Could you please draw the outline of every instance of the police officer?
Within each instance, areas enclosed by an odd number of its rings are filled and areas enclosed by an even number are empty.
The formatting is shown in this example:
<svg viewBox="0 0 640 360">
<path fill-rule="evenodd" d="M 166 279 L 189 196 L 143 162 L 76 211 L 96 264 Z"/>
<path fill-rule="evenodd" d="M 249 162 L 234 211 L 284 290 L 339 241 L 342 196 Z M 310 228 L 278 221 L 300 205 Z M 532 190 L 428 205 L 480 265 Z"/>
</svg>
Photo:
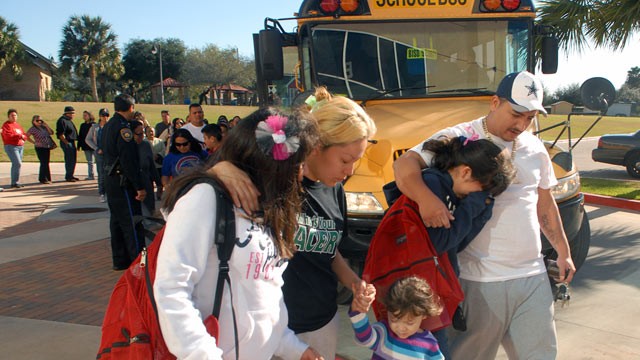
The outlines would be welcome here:
<svg viewBox="0 0 640 360">
<path fill-rule="evenodd" d="M 137 145 L 133 137 L 133 133 L 130 127 L 130 123 L 134 118 L 134 108 L 135 100 L 129 94 L 119 94 L 114 100 L 115 115 L 105 124 L 102 133 L 102 138 L 105 174 L 105 187 L 110 214 L 110 225 L 113 267 L 114 271 L 127 269 L 144 245 L 144 236 L 142 224 L 134 222 L 134 217 L 142 215 L 141 204 L 146 195 L 138 154 Z"/>
</svg>

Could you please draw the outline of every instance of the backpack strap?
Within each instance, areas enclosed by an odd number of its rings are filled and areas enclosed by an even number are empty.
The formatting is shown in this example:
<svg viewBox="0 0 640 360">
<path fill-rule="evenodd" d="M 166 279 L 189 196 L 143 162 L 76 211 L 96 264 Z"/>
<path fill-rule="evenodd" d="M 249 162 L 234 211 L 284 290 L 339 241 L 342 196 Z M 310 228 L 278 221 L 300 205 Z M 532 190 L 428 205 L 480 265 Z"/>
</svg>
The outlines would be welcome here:
<svg viewBox="0 0 640 360">
<path fill-rule="evenodd" d="M 214 303 L 212 315 L 219 319 L 220 310 L 225 282 L 228 284 L 231 301 L 232 316 L 234 327 L 234 335 L 236 359 L 239 359 L 239 347 L 237 327 L 235 311 L 233 304 L 233 297 L 231 284 L 229 274 L 229 261 L 236 243 L 235 222 L 235 215 L 231 201 L 224 190 L 220 188 L 219 183 L 212 184 L 216 190 L 217 199 L 216 204 L 216 211 L 217 215 L 216 224 L 216 235 L 214 241 L 217 246 L 217 250 L 220 263 L 219 264 L 218 280 L 214 297 Z"/>
<path fill-rule="evenodd" d="M 222 299 L 222 295 L 225 281 L 230 285 L 229 269 L 229 261 L 235 246 L 236 239 L 235 228 L 235 215 L 229 199 L 224 190 L 223 191 L 217 183 L 213 185 L 216 190 L 217 199 L 216 204 L 216 211 L 217 215 L 216 224 L 216 233 L 214 241 L 217 247 L 217 251 L 219 259 L 219 273 L 214 300 L 214 305 L 212 313 L 217 319 L 219 317 Z"/>
<path fill-rule="evenodd" d="M 207 183 L 215 189 L 216 197 L 216 222 L 215 226 L 216 232 L 214 243 L 217 247 L 217 251 L 219 259 L 219 272 L 214 299 L 214 305 L 212 313 L 218 320 L 220 311 L 225 280 L 228 284 L 232 302 L 232 315 L 234 327 L 234 334 L 236 359 L 238 359 L 239 347 L 237 326 L 229 273 L 229 261 L 236 243 L 235 224 L 235 215 L 231 201 L 227 194 L 225 189 L 214 179 L 204 175 L 203 177 L 195 179 L 179 191 L 176 200 L 180 198 L 184 195 L 196 185 L 202 183 Z M 158 313 L 153 292 L 148 266 L 145 266 L 145 275 L 148 294 L 150 299 L 157 319 Z M 146 249 L 143 249 L 143 258 L 146 262 Z"/>
</svg>

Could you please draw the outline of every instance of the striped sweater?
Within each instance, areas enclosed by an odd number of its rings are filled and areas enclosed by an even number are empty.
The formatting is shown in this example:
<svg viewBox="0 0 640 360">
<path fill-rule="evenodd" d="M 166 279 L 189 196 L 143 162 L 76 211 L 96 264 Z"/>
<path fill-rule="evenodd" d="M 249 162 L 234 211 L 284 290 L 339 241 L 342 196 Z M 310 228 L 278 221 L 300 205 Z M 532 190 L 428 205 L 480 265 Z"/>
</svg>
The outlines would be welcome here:
<svg viewBox="0 0 640 360">
<path fill-rule="evenodd" d="M 405 339 L 398 338 L 390 329 L 386 319 L 371 325 L 367 314 L 352 311 L 348 311 L 355 334 L 355 339 L 358 344 L 373 350 L 372 360 L 406 360 L 417 359 L 444 360 L 444 357 L 440 351 L 437 341 L 429 331 L 425 331 L 417 333 Z"/>
</svg>

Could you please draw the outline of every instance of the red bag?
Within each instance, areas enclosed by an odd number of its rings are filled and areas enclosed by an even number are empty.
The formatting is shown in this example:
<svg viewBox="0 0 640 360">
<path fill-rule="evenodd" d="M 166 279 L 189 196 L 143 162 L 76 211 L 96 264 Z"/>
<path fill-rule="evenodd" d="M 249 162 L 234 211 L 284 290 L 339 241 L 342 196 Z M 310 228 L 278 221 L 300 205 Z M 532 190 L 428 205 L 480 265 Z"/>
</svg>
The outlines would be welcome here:
<svg viewBox="0 0 640 360">
<path fill-rule="evenodd" d="M 439 295 L 444 308 L 440 316 L 427 318 L 421 323 L 421 328 L 432 331 L 441 329 L 450 325 L 456 309 L 464 297 L 460 284 L 451 264 L 447 253 L 437 254 L 420 216 L 417 204 L 402 194 L 387 211 L 373 237 L 368 252 L 362 278 L 376 287 L 377 292 L 376 299 L 372 305 L 376 318 L 380 320 L 387 317 L 385 308 L 381 300 L 395 280 L 409 276 L 417 276 L 426 280 L 434 292 Z"/>
<path fill-rule="evenodd" d="M 164 232 L 164 226 L 156 235 L 150 246 L 143 251 L 134 262 L 125 272 L 117 283 L 112 293 L 102 326 L 102 335 L 100 349 L 96 359 L 176 359 L 169 351 L 162 336 L 158 322 L 156 309 L 149 296 L 149 291 L 155 278 L 155 271 L 157 256 Z"/>
<path fill-rule="evenodd" d="M 111 359 L 148 360 L 153 359 L 170 360 L 177 359 L 168 349 L 161 333 L 153 291 L 153 284 L 156 272 L 157 258 L 165 230 L 164 226 L 155 236 L 151 244 L 143 250 L 118 281 L 113 291 L 107 308 L 102 326 L 102 335 L 100 347 L 96 359 Z M 214 311 L 203 321 L 210 335 L 218 340 L 219 332 L 217 318 L 219 314 L 224 282 L 229 282 L 227 262 L 231 255 L 235 242 L 235 220 L 230 200 L 213 180 L 204 178 L 196 180 L 183 189 L 178 198 L 198 183 L 207 182 L 216 188 L 217 197 L 216 242 L 220 264 L 220 268 L 214 303 Z"/>
</svg>

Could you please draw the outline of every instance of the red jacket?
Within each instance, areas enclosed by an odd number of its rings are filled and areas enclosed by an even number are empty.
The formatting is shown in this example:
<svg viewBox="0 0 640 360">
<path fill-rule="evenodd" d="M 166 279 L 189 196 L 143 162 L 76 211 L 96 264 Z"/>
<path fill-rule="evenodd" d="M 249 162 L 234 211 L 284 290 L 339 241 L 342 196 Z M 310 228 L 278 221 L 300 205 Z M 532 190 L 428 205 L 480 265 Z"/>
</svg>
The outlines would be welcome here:
<svg viewBox="0 0 640 360">
<path fill-rule="evenodd" d="M 23 146 L 25 142 L 26 136 L 25 132 L 21 126 L 18 122 L 13 122 L 5 121 L 2 127 L 2 139 L 4 144 L 6 145 Z"/>
</svg>

